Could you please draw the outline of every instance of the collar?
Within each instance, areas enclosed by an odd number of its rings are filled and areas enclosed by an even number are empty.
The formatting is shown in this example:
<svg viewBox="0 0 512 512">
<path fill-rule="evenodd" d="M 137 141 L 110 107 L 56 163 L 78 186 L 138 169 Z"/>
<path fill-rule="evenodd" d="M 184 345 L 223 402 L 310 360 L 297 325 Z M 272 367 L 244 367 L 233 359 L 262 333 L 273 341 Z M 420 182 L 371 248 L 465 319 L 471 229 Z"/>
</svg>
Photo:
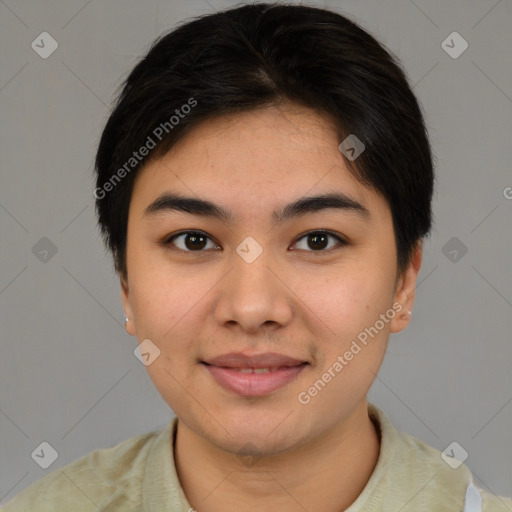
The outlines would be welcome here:
<svg viewBox="0 0 512 512">
<path fill-rule="evenodd" d="M 453 470 L 441 459 L 440 452 L 409 435 L 398 431 L 379 407 L 368 403 L 368 413 L 381 437 L 379 458 L 373 472 L 362 492 L 355 501 L 345 512 L 397 512 L 414 512 L 434 510 L 438 512 L 463 509 L 466 489 L 471 479 L 471 474 L 464 464 Z M 179 482 L 174 459 L 174 446 L 179 418 L 175 417 L 158 435 L 148 455 L 143 481 L 143 509 L 148 512 L 159 512 L 172 509 L 181 510 L 192 509 Z"/>
</svg>

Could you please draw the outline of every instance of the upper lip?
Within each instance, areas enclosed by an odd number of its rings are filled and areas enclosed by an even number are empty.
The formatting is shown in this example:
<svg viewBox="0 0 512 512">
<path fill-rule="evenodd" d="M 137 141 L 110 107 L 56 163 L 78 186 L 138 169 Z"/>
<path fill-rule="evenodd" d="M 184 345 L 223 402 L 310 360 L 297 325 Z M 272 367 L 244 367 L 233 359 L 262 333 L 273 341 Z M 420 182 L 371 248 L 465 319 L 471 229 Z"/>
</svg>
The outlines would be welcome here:
<svg viewBox="0 0 512 512">
<path fill-rule="evenodd" d="M 267 368 L 290 367 L 294 367 L 306 363 L 306 361 L 299 360 L 282 354 L 269 352 L 250 356 L 242 353 L 228 353 L 203 361 L 201 361 L 213 366 L 232 368 Z"/>
</svg>

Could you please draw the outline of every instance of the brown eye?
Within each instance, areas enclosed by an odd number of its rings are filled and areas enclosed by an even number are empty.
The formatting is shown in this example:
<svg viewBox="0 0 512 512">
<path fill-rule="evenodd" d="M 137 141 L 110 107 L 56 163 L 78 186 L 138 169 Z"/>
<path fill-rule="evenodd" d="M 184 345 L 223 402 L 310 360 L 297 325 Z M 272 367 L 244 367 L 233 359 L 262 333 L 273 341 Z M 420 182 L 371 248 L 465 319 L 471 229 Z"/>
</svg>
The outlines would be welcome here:
<svg viewBox="0 0 512 512">
<path fill-rule="evenodd" d="M 324 233 L 320 233 L 316 234 L 309 234 L 308 237 L 308 246 L 315 250 L 321 250 L 326 248 L 328 244 L 328 237 L 329 236 Z"/>
<path fill-rule="evenodd" d="M 201 232 L 195 231 L 186 231 L 173 236 L 165 242 L 165 245 L 174 245 L 179 249 L 188 252 L 203 252 L 203 249 L 208 248 L 217 248 L 218 246 L 214 244 L 210 237 Z M 211 246 L 207 247 L 210 241 Z"/>
<path fill-rule="evenodd" d="M 329 247 L 329 239 L 334 239 L 339 243 L 336 245 L 346 245 L 346 242 L 339 236 L 329 232 L 323 231 L 314 231 L 307 234 L 300 238 L 298 242 L 295 245 L 299 244 L 301 240 L 306 240 L 302 247 L 298 247 L 299 249 L 308 251 L 309 252 L 328 252 L 324 250 L 328 247 L 332 250 L 333 246 L 332 245 Z"/>
</svg>

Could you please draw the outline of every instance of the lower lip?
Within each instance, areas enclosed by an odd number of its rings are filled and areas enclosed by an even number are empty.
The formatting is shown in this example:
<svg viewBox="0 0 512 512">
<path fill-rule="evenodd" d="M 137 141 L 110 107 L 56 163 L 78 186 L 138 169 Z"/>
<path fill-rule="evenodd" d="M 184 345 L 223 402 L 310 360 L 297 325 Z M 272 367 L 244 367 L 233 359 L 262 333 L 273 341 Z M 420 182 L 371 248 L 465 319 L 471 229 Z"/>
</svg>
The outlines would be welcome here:
<svg viewBox="0 0 512 512">
<path fill-rule="evenodd" d="M 246 397 L 257 397 L 264 396 L 284 386 L 296 377 L 305 367 L 306 363 L 293 367 L 285 367 L 266 373 L 244 373 L 228 368 L 209 365 L 203 363 L 203 365 L 210 373 L 217 382 L 226 389 Z"/>
</svg>

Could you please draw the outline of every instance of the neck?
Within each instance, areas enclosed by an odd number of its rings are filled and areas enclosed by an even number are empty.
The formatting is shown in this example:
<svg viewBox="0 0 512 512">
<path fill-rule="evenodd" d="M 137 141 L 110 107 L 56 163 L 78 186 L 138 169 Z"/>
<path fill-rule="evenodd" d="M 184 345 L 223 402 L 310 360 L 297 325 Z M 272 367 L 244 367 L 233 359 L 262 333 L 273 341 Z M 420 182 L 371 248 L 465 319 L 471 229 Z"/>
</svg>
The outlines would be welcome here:
<svg viewBox="0 0 512 512">
<path fill-rule="evenodd" d="M 237 455 L 221 450 L 188 428 L 179 420 L 175 444 L 175 462 L 180 483 L 189 502 L 198 512 L 246 512 L 258 509 L 279 510 L 283 512 L 295 512 L 307 510 L 322 512 L 339 512 L 349 507 L 360 494 L 368 481 L 378 460 L 380 445 L 379 436 L 367 413 L 367 402 L 363 401 L 347 421 L 331 430 L 319 439 L 288 452 L 271 457 L 259 458 L 251 466 L 249 458 L 242 461 Z"/>
</svg>

